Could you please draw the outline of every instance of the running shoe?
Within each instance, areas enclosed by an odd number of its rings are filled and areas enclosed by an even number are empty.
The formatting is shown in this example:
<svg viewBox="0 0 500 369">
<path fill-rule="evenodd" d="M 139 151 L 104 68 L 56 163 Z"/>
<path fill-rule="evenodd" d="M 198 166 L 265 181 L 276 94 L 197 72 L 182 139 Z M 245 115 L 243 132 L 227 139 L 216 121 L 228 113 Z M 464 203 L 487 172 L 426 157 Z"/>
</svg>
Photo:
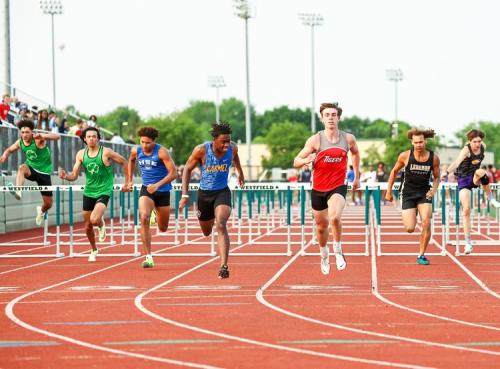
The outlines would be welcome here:
<svg viewBox="0 0 500 369">
<path fill-rule="evenodd" d="M 500 206 L 500 202 L 493 198 L 490 201 L 490 205 L 496 208 L 499 208 Z"/>
<path fill-rule="evenodd" d="M 320 264 L 321 268 L 321 272 L 325 275 L 328 275 L 330 272 L 330 268 L 329 257 L 323 258 L 322 256 Z"/>
<path fill-rule="evenodd" d="M 426 255 L 421 255 L 417 257 L 417 264 L 422 265 L 429 265 L 430 263 L 430 261 L 424 256 Z"/>
<path fill-rule="evenodd" d="M 41 206 L 37 206 L 36 209 L 36 217 L 35 219 L 36 225 L 40 226 L 43 222 L 45 215 L 45 213 L 41 211 L 42 207 Z"/>
<path fill-rule="evenodd" d="M 156 226 L 157 224 L 157 214 L 155 209 L 153 209 L 152 213 L 151 211 L 150 220 L 150 226 Z"/>
<path fill-rule="evenodd" d="M 106 228 L 105 223 L 103 218 L 102 221 L 101 226 L 98 227 L 98 236 L 99 242 L 101 242 L 105 241 L 106 237 Z"/>
<path fill-rule="evenodd" d="M 221 279 L 225 279 L 229 277 L 229 273 L 228 266 L 226 265 L 222 265 L 219 271 L 218 278 Z"/>
<path fill-rule="evenodd" d="M 153 268 L 154 266 L 154 262 L 152 258 L 150 259 L 146 258 L 146 260 L 142 263 L 142 267 L 145 268 Z"/>
<path fill-rule="evenodd" d="M 470 243 L 466 243 L 464 249 L 464 253 L 467 255 L 471 254 L 473 250 L 473 247 L 471 243 L 469 242 Z"/>
<path fill-rule="evenodd" d="M 11 190 L 9 192 L 18 200 L 20 200 L 22 198 L 22 194 L 21 191 L 17 191 Z M 8 182 L 7 185 L 9 187 L 14 187 L 14 186 L 12 182 Z"/>
<path fill-rule="evenodd" d="M 90 262 L 94 262 L 96 261 L 96 257 L 98 253 L 98 252 L 97 248 L 96 250 L 92 250 L 88 258 L 89 263 Z"/>
<path fill-rule="evenodd" d="M 338 270 L 340 270 L 340 271 L 345 269 L 347 264 L 343 252 L 341 247 L 342 246 L 334 248 L 334 249 L 336 260 L 336 265 Z"/>
</svg>

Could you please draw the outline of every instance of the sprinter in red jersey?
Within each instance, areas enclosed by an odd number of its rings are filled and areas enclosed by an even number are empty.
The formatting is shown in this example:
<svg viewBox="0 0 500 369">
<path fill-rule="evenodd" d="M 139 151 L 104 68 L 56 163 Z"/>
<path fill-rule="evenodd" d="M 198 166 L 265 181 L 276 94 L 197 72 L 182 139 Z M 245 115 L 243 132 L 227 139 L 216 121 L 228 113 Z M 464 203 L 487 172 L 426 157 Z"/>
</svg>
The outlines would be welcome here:
<svg viewBox="0 0 500 369">
<path fill-rule="evenodd" d="M 347 186 L 346 181 L 346 175 L 348 160 L 348 152 L 351 151 L 353 165 L 355 176 L 353 187 L 354 191 L 359 188 L 359 173 L 360 159 L 358 149 L 354 135 L 341 131 L 338 127 L 342 111 L 337 103 L 323 103 L 320 107 L 320 117 L 326 129 L 311 136 L 306 142 L 304 147 L 294 160 L 294 167 L 299 168 L 312 163 L 313 167 L 311 200 L 315 220 L 317 227 L 317 238 L 319 243 L 321 256 L 321 270 L 326 276 L 330 271 L 328 240 L 328 226 L 331 226 L 333 238 L 333 248 L 336 258 L 336 264 L 338 271 L 346 268 L 346 261 L 342 251 L 341 240 L 342 228 L 341 217 L 346 201 Z"/>
</svg>

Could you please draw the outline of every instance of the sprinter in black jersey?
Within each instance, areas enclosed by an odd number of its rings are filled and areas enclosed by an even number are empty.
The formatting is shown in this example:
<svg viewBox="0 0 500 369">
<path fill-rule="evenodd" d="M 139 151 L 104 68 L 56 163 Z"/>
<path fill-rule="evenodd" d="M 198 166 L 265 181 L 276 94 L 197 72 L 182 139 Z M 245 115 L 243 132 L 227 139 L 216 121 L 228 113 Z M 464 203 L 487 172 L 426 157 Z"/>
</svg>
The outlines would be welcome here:
<svg viewBox="0 0 500 369">
<path fill-rule="evenodd" d="M 464 147 L 455 161 L 450 165 L 445 173 L 443 173 L 443 177 L 453 173 L 457 179 L 460 201 L 462 205 L 463 225 L 465 240 L 464 254 L 469 255 L 473 249 L 471 238 L 471 220 L 470 216 L 471 210 L 471 192 L 473 188 L 477 188 L 482 185 L 488 200 L 493 207 L 500 207 L 500 203 L 493 197 L 489 183 L 489 179 L 485 169 L 481 169 L 480 167 L 484 157 L 485 146 L 483 142 L 485 135 L 481 130 L 473 129 L 467 133 L 468 142 Z"/>
<path fill-rule="evenodd" d="M 392 188 L 397 174 L 404 166 L 404 178 L 401 186 L 402 217 L 405 229 L 409 233 L 414 232 L 416 225 L 417 210 L 420 216 L 422 227 L 422 232 L 420 237 L 419 252 L 417 259 L 417 263 L 421 265 L 426 265 L 430 264 L 429 260 L 425 257 L 425 252 L 431 236 L 431 227 L 430 223 L 432 211 L 432 198 L 437 191 L 440 181 L 440 162 L 438 156 L 432 151 L 426 149 L 426 140 L 435 136 L 434 130 L 422 130 L 415 127 L 408 131 L 407 136 L 411 141 L 413 147 L 399 155 L 398 160 L 391 172 L 388 182 L 388 186 L 385 199 L 391 202 L 393 199 Z M 434 178 L 431 189 L 430 182 L 431 172 Z"/>
</svg>

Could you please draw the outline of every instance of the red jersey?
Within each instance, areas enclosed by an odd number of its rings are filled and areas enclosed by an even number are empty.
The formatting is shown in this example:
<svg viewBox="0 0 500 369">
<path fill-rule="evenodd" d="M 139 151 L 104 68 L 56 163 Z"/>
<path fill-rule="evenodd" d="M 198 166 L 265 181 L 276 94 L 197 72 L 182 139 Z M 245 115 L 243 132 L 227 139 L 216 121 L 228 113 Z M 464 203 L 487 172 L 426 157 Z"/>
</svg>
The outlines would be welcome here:
<svg viewBox="0 0 500 369">
<path fill-rule="evenodd" d="M 320 146 L 313 164 L 312 186 L 314 190 L 322 192 L 327 192 L 346 184 L 346 177 L 348 158 L 347 156 L 349 148 L 346 137 L 346 133 L 339 130 L 339 138 L 338 142 L 334 143 L 329 142 L 325 135 L 324 131 L 318 132 L 320 142 Z"/>
<path fill-rule="evenodd" d="M 7 121 L 7 115 L 10 110 L 10 106 L 6 104 L 1 103 L 0 106 L 0 119 L 4 121 Z"/>
</svg>

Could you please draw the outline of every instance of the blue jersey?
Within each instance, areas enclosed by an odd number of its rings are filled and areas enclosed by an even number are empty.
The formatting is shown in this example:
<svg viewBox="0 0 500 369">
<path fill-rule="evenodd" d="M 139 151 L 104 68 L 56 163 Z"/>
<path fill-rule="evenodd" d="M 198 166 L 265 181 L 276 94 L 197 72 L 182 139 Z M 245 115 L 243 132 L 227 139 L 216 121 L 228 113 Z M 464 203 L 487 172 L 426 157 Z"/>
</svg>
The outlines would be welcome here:
<svg viewBox="0 0 500 369">
<path fill-rule="evenodd" d="M 205 190 L 219 190 L 228 187 L 228 177 L 229 169 L 232 163 L 232 146 L 231 144 L 228 150 L 220 160 L 215 155 L 212 149 L 212 142 L 205 142 L 205 148 L 206 156 L 205 163 L 201 169 L 201 174 L 200 189 Z"/>
<path fill-rule="evenodd" d="M 137 147 L 137 158 L 139 165 L 141 173 L 143 185 L 148 186 L 148 185 L 157 183 L 168 175 L 168 171 L 163 162 L 158 156 L 159 150 L 162 147 L 158 144 L 155 144 L 153 151 L 151 155 L 146 155 L 140 146 Z M 167 183 L 158 188 L 158 192 L 163 192 L 170 191 L 172 187 L 171 183 Z"/>
</svg>

